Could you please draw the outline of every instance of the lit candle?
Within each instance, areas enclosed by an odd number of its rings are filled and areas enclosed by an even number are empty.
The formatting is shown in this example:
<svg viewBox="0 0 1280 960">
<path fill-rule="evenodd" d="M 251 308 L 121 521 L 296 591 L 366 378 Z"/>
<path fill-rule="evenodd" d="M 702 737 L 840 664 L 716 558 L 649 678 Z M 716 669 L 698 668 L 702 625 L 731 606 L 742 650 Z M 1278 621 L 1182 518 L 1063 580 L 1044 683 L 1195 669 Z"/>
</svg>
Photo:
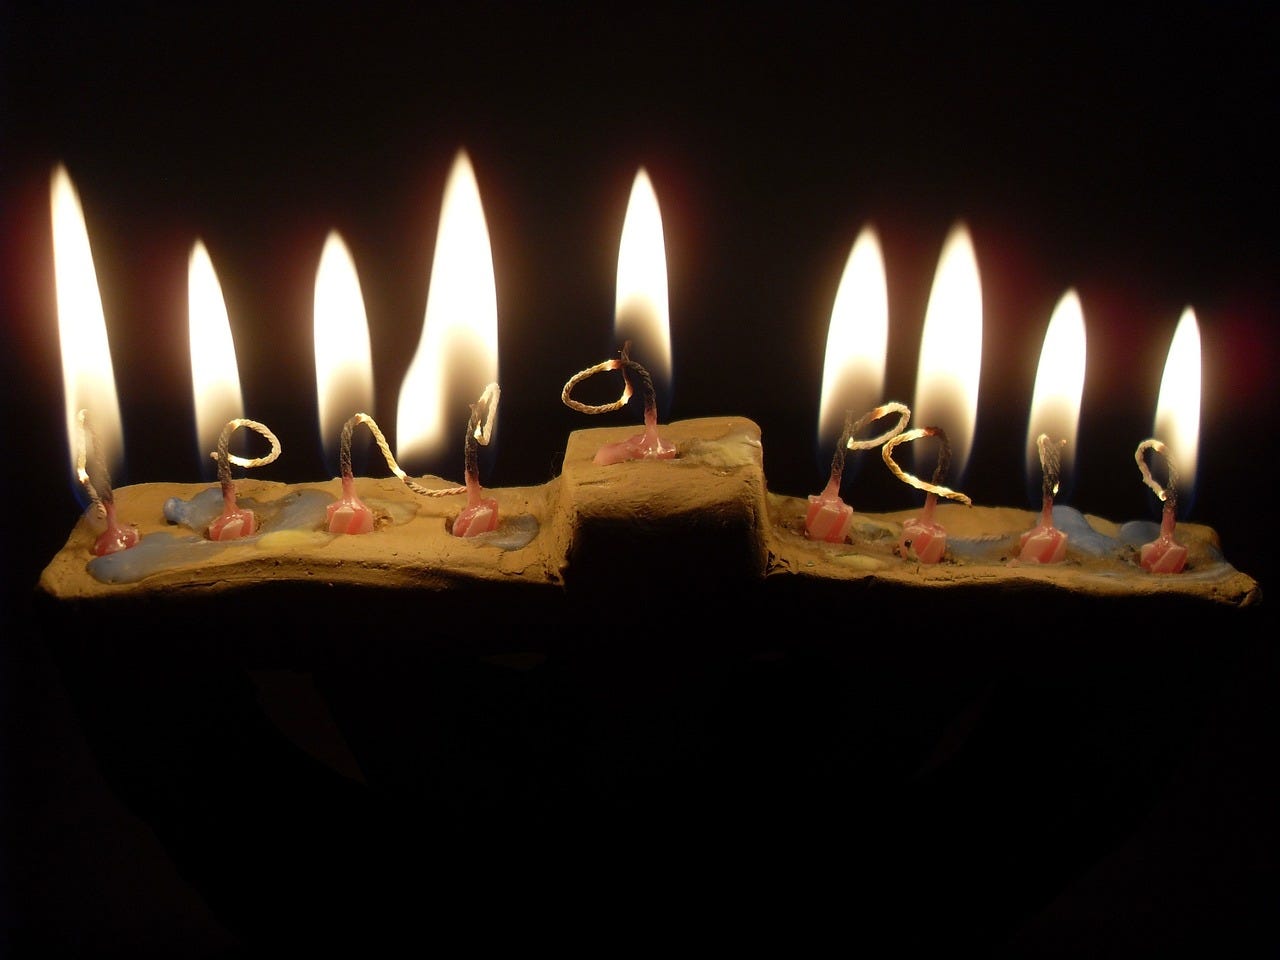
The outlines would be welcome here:
<svg viewBox="0 0 1280 960">
<path fill-rule="evenodd" d="M 1028 425 L 1028 473 L 1038 468 L 1041 478 L 1041 514 L 1039 523 L 1020 537 L 1019 561 L 1034 563 L 1058 563 L 1066 557 L 1068 539 L 1066 531 L 1054 525 L 1053 509 L 1062 476 L 1070 471 L 1070 457 L 1075 445 L 1085 370 L 1085 329 L 1080 301 L 1074 290 L 1068 290 L 1059 301 L 1053 313 L 1042 346 Z"/>
<path fill-rule="evenodd" d="M 938 496 L 951 499 L 972 507 L 972 500 L 966 495 L 944 486 L 952 457 L 950 441 L 942 428 L 931 426 L 905 431 L 890 439 L 881 447 L 882 457 L 886 465 L 903 482 L 927 493 L 922 515 L 904 522 L 898 551 L 904 558 L 913 559 L 925 564 L 935 564 L 942 560 L 946 550 L 947 535 L 944 527 L 934 519 Z M 935 438 L 941 443 L 932 482 L 923 481 L 901 469 L 893 459 L 893 452 L 900 444 L 931 437 Z"/>
<path fill-rule="evenodd" d="M 1042 563 L 1059 563 L 1065 558 L 1068 536 L 1064 530 L 1055 527 L 1053 516 L 1053 500 L 1059 489 L 1062 450 L 1066 445 L 1066 439 L 1052 439 L 1048 434 L 1042 433 L 1035 438 L 1042 475 L 1042 507 L 1040 521 L 1036 526 L 1021 534 L 1019 560 L 1023 562 Z"/>
<path fill-rule="evenodd" d="M 218 438 L 218 449 L 210 454 L 217 462 L 218 477 L 223 497 L 223 508 L 221 514 L 208 526 L 207 538 L 216 541 L 236 540 L 254 534 L 257 529 L 257 519 L 253 510 L 240 507 L 237 502 L 235 488 L 230 469 L 232 464 L 248 468 L 254 468 L 272 463 L 279 457 L 281 450 L 280 444 L 274 433 L 264 425 L 256 421 L 240 418 L 228 421 Z M 256 431 L 269 442 L 271 449 L 266 456 L 258 458 L 245 458 L 229 453 L 230 436 L 241 427 Z"/>
<path fill-rule="evenodd" d="M 1135 452 L 1135 458 L 1145 484 L 1149 486 L 1163 503 L 1162 516 L 1159 535 L 1156 540 L 1143 545 L 1139 552 L 1139 562 L 1142 567 L 1152 573 L 1177 573 L 1184 570 L 1188 549 L 1175 541 L 1174 536 L 1176 523 L 1178 474 L 1175 463 L 1169 455 L 1168 446 L 1156 438 L 1150 438 L 1139 444 Z M 1161 454 L 1165 459 L 1168 479 L 1165 485 L 1159 484 L 1152 475 L 1144 457 L 1147 449 Z"/>
<path fill-rule="evenodd" d="M 1152 434 L 1163 441 L 1168 448 L 1169 456 L 1178 466 L 1180 488 L 1184 491 L 1194 491 L 1197 471 L 1202 380 L 1201 342 L 1197 318 L 1192 308 L 1188 307 L 1181 314 L 1167 355 L 1158 396 Z"/>
<path fill-rule="evenodd" d="M 852 419 L 854 410 L 866 409 L 877 402 L 882 394 L 887 353 L 888 314 L 886 278 L 882 254 L 876 231 L 868 225 L 860 232 L 848 256 L 833 306 L 827 336 L 817 435 L 821 449 L 834 442 L 835 446 L 827 487 L 819 494 L 811 496 L 804 526 L 807 538 L 842 543 L 852 526 L 853 509 L 839 497 L 847 451 L 873 448 L 905 429 L 911 412 L 900 403 L 875 408 L 855 424 Z M 856 434 L 872 421 L 893 412 L 901 414 L 896 428 L 871 441 L 855 441 Z"/>
<path fill-rule="evenodd" d="M 646 171 L 641 167 L 634 180 L 621 235 L 618 259 L 614 332 L 625 342 L 619 356 L 578 372 L 562 388 L 561 401 L 578 412 L 597 415 L 624 408 L 638 388 L 643 404 L 644 432 L 617 443 L 602 445 L 593 460 L 597 465 L 608 465 L 631 460 L 673 459 L 677 449 L 659 436 L 656 389 L 651 369 L 631 356 L 632 345 L 637 339 L 645 343 L 656 360 L 658 372 L 666 380 L 672 375 L 665 242 L 658 199 Z M 624 385 L 618 400 L 608 403 L 591 405 L 573 399 L 572 388 L 595 374 L 610 371 L 621 371 Z"/>
<path fill-rule="evenodd" d="M 451 531 L 455 536 L 472 537 L 491 532 L 497 528 L 499 520 L 499 511 L 496 499 L 483 497 L 479 478 L 478 455 L 478 445 L 488 444 L 496 417 L 500 394 L 497 383 L 490 383 L 476 404 L 472 404 L 465 440 L 465 481 L 468 503 L 451 525 Z"/>
<path fill-rule="evenodd" d="M 1180 484 L 1193 490 L 1198 445 L 1201 383 L 1201 351 L 1198 325 L 1194 312 L 1188 306 L 1181 316 L 1168 352 L 1160 388 L 1154 425 L 1156 436 L 1139 444 L 1134 454 L 1144 481 L 1162 502 L 1162 517 L 1159 535 L 1154 541 L 1144 544 L 1139 551 L 1140 566 L 1153 573 L 1178 573 L 1184 569 L 1188 550 L 1174 539 Z M 1153 477 L 1143 455 L 1149 449 L 1164 457 L 1168 475 L 1167 482 L 1163 487 Z"/>
<path fill-rule="evenodd" d="M 208 453 L 217 447 L 220 434 L 227 422 L 245 417 L 236 354 L 224 297 L 210 256 L 204 244 L 198 240 L 193 246 L 188 265 L 188 332 L 199 466 L 206 479 L 211 479 L 217 471 Z"/>
</svg>

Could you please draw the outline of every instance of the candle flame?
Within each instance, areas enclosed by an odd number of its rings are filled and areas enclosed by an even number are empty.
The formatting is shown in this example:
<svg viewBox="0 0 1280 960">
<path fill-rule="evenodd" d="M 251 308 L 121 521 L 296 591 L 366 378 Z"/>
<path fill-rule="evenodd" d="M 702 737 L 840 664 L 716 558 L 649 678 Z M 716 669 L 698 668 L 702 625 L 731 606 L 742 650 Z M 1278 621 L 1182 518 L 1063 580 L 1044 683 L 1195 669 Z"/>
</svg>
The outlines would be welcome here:
<svg viewBox="0 0 1280 960">
<path fill-rule="evenodd" d="M 912 407 L 913 422 L 922 427 L 939 426 L 945 431 L 952 448 L 952 480 L 958 483 L 965 471 L 972 443 L 977 412 L 982 346 L 982 299 L 979 270 L 969 232 L 962 223 L 953 228 L 944 244 L 927 308 L 918 363 L 916 398 Z M 933 451 L 916 453 L 918 473 L 931 468 Z"/>
<path fill-rule="evenodd" d="M 621 234 L 618 261 L 614 332 L 619 344 L 629 340 L 633 343 L 631 357 L 641 363 L 658 382 L 670 381 L 672 371 L 667 268 L 663 227 L 656 193 L 645 169 L 641 167 L 634 180 Z"/>
<path fill-rule="evenodd" d="M 59 164 L 51 176 L 51 218 L 57 312 L 63 376 L 68 460 L 76 490 L 81 489 L 76 473 L 76 452 L 80 437 L 79 410 L 86 409 L 103 461 L 113 475 L 121 470 L 124 449 L 123 430 L 103 310 L 81 202 L 66 169 Z"/>
<path fill-rule="evenodd" d="M 212 477 L 217 467 L 209 455 L 217 449 L 220 433 L 229 421 L 244 417 L 243 400 L 233 339 L 223 293 L 210 256 L 203 242 L 196 240 L 189 258 L 188 277 L 189 340 L 198 461 L 206 479 Z"/>
<path fill-rule="evenodd" d="M 316 274 L 313 322 L 318 417 L 322 442 L 327 460 L 336 464 L 343 425 L 352 415 L 371 412 L 374 399 L 371 344 L 365 307 L 354 259 L 337 230 L 330 232 L 323 248 Z"/>
<path fill-rule="evenodd" d="M 402 384 L 397 413 L 397 458 L 403 463 L 414 458 L 422 459 L 439 450 L 447 427 L 462 433 L 470 406 L 498 376 L 496 291 L 489 234 L 472 165 L 466 151 L 458 151 L 444 191 L 422 336 Z"/>
<path fill-rule="evenodd" d="M 887 352 L 888 326 L 887 282 L 882 252 L 877 232 L 868 225 L 859 234 L 848 257 L 835 299 L 829 325 L 824 364 L 818 430 L 820 444 L 824 451 L 839 441 L 847 412 L 869 410 L 882 402 Z"/>
<path fill-rule="evenodd" d="M 1026 461 L 1027 476 L 1037 492 L 1035 502 L 1039 503 L 1042 475 L 1037 439 L 1041 433 L 1047 434 L 1052 443 L 1067 442 L 1061 449 L 1060 471 L 1062 479 L 1068 477 L 1074 462 L 1086 364 L 1086 336 L 1082 307 L 1077 292 L 1070 288 L 1062 295 L 1053 312 L 1042 345 L 1033 394 L 1027 434 Z"/>
<path fill-rule="evenodd" d="M 1195 487 L 1200 421 L 1201 391 L 1201 344 L 1197 319 L 1192 308 L 1186 307 L 1180 317 L 1169 349 L 1159 392 L 1153 434 L 1165 443 L 1169 457 L 1177 469 L 1180 503 L 1188 504 Z"/>
</svg>

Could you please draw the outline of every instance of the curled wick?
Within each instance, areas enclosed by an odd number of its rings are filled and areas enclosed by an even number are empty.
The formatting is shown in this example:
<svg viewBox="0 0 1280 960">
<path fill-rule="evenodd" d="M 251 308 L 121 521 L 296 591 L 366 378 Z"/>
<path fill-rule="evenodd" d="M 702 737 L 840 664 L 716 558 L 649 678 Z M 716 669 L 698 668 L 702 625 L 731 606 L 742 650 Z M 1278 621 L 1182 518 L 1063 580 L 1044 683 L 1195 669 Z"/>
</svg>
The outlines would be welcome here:
<svg viewBox="0 0 1280 960">
<path fill-rule="evenodd" d="M 470 495 L 468 506 L 454 523 L 454 533 L 460 536 L 468 536 L 496 528 L 498 519 L 496 500 L 482 498 L 479 481 L 477 444 L 487 445 L 491 437 L 500 395 L 499 385 L 491 382 L 484 390 L 478 402 L 472 405 L 465 440 L 464 455 L 465 485 L 432 489 L 419 484 L 400 467 L 376 421 L 367 413 L 357 413 L 344 423 L 340 444 L 340 463 L 343 494 L 341 499 L 328 507 L 327 516 L 328 532 L 358 534 L 370 532 L 375 524 L 373 512 L 355 493 L 351 451 L 352 436 L 355 428 L 362 424 L 368 427 L 389 468 L 415 494 L 429 498 L 451 496 L 466 492 Z M 482 513 L 488 518 L 478 524 L 476 520 Z M 459 520 L 463 521 L 459 531 Z"/>
<path fill-rule="evenodd" d="M 897 478 L 910 485 L 927 493 L 921 517 L 905 521 L 899 545 L 900 554 L 907 557 L 914 555 L 921 563 L 931 564 L 941 561 L 946 549 L 946 533 L 944 528 L 933 520 L 938 496 L 973 506 L 969 496 L 942 485 L 950 466 L 951 454 L 950 443 L 943 428 L 930 426 L 906 431 L 886 442 L 881 449 L 882 457 L 886 465 Z M 912 442 L 927 437 L 936 437 L 940 442 L 939 455 L 932 482 L 926 482 L 902 470 L 893 459 L 893 452 L 899 444 Z"/>
<path fill-rule="evenodd" d="M 1176 466 L 1168 454 L 1166 445 L 1158 439 L 1150 438 L 1141 442 L 1136 449 L 1135 458 L 1145 484 L 1154 491 L 1163 504 L 1162 520 L 1159 535 L 1156 540 L 1140 547 L 1140 565 L 1151 573 L 1177 573 L 1183 570 L 1187 556 L 1187 548 L 1174 540 L 1176 521 L 1178 476 Z M 1154 479 L 1144 456 L 1146 450 L 1152 450 L 1164 458 L 1168 475 L 1168 483 L 1163 487 Z"/>
<path fill-rule="evenodd" d="M 872 449 L 899 435 L 909 423 L 911 412 L 905 405 L 894 401 L 873 408 L 855 422 L 852 410 L 847 411 L 842 435 L 833 454 L 829 480 L 822 493 L 810 496 L 805 522 L 805 535 L 810 539 L 839 543 L 844 541 L 851 527 L 853 510 L 839 497 L 847 451 Z M 899 418 L 893 426 L 876 437 L 860 440 L 855 437 L 871 423 L 892 414 L 897 414 Z"/>
<path fill-rule="evenodd" d="M 279 440 L 271 430 L 262 423 L 250 419 L 237 418 L 227 422 L 219 436 L 218 449 L 210 454 L 218 463 L 217 472 L 223 496 L 224 504 L 222 513 L 210 524 L 207 533 L 210 540 L 225 541 L 248 536 L 256 532 L 257 520 L 252 510 L 239 508 L 236 501 L 235 487 L 231 475 L 231 465 L 253 468 L 270 464 L 278 458 L 281 452 Z M 269 442 L 271 449 L 267 456 L 256 458 L 245 458 L 229 453 L 230 436 L 241 427 L 255 431 Z"/>
<path fill-rule="evenodd" d="M 632 459 L 673 459 L 676 453 L 675 447 L 660 439 L 657 432 L 656 396 L 651 376 L 646 368 L 629 357 L 631 342 L 626 340 L 618 358 L 608 360 L 581 371 L 570 378 L 562 388 L 562 403 L 580 413 L 597 414 L 610 412 L 620 409 L 628 403 L 633 393 L 632 375 L 639 380 L 644 409 L 645 432 L 621 442 L 602 446 L 593 460 L 597 465 L 605 465 Z M 606 404 L 596 405 L 585 404 L 572 398 L 571 394 L 574 387 L 595 374 L 613 370 L 621 371 L 623 376 L 623 390 L 618 400 Z"/>
</svg>

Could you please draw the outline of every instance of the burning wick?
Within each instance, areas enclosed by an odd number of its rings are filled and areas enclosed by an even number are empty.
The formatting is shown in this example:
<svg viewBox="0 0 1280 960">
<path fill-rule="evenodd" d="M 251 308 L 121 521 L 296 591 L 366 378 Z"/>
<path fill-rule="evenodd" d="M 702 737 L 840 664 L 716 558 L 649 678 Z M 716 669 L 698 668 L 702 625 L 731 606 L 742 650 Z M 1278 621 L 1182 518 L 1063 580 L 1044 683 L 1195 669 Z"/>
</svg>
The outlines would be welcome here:
<svg viewBox="0 0 1280 960">
<path fill-rule="evenodd" d="M 1052 513 L 1054 496 L 1058 493 L 1061 467 L 1061 450 L 1066 444 L 1065 438 L 1053 443 L 1047 434 L 1042 433 L 1036 438 L 1042 470 L 1042 512 L 1039 524 L 1021 535 L 1019 559 L 1024 562 L 1048 564 L 1061 562 L 1065 557 L 1068 536 L 1065 531 L 1055 528 Z"/>
<path fill-rule="evenodd" d="M 499 519 L 497 499 L 482 497 L 478 474 L 478 444 L 489 444 L 501 391 L 495 382 L 485 388 L 477 404 L 472 404 L 465 444 L 465 485 L 435 489 L 423 487 L 406 474 L 396 461 L 382 432 L 372 417 L 364 413 L 357 413 L 344 424 L 340 448 L 342 499 L 327 507 L 327 526 L 330 533 L 361 534 L 371 532 L 376 524 L 373 512 L 355 493 L 351 456 L 351 438 L 356 426 L 367 425 L 392 472 L 415 494 L 432 498 L 468 493 L 468 504 L 454 521 L 452 531 L 456 536 L 470 537 L 496 529 Z"/>
<path fill-rule="evenodd" d="M 833 455 L 829 481 L 821 494 L 809 496 L 809 505 L 805 520 L 806 538 L 834 543 L 844 542 L 852 525 L 853 509 L 840 498 L 840 489 L 847 450 L 866 450 L 878 447 L 902 433 L 909 422 L 911 414 L 909 408 L 900 403 L 892 402 L 873 408 L 854 423 L 852 411 L 847 411 L 843 433 Z M 873 422 L 896 412 L 900 418 L 893 427 L 873 439 L 855 440 L 857 433 Z"/>
<path fill-rule="evenodd" d="M 633 393 L 631 374 L 639 378 L 644 404 L 645 431 L 620 442 L 601 446 L 592 461 L 598 465 L 608 465 L 634 459 L 673 459 L 676 455 L 676 447 L 661 440 L 657 432 L 657 417 L 655 393 L 652 379 L 646 368 L 628 357 L 632 341 L 626 341 L 618 358 L 606 361 L 575 374 L 565 385 L 562 391 L 562 402 L 570 408 L 586 414 L 597 414 L 615 411 L 626 405 Z M 571 391 L 579 383 L 598 373 L 619 369 L 623 373 L 624 387 L 619 400 L 601 405 L 587 405 L 572 399 Z"/>
<path fill-rule="evenodd" d="M 468 504 L 454 520 L 451 530 L 455 536 L 468 537 L 490 532 L 497 528 L 499 519 L 497 499 L 482 497 L 478 468 L 478 444 L 489 444 L 501 391 L 496 383 L 490 383 L 485 389 L 477 403 L 471 405 L 464 449 L 465 488 L 468 495 Z"/>
<path fill-rule="evenodd" d="M 106 521 L 106 528 L 95 542 L 92 552 L 99 557 L 135 546 L 139 540 L 139 535 L 135 527 L 122 525 L 118 522 L 108 468 L 102 456 L 96 437 L 88 423 L 87 410 L 81 409 L 78 414 L 79 436 L 77 447 L 77 477 L 94 505 Z M 94 451 L 94 468 L 100 479 L 101 492 L 91 479 L 87 464 L 87 446 L 91 440 Z"/>
<path fill-rule="evenodd" d="M 913 555 L 920 563 L 931 564 L 941 561 L 946 549 L 946 530 L 933 519 L 938 497 L 945 497 L 972 506 L 969 496 L 941 485 L 949 469 L 951 454 L 950 444 L 944 430 L 939 427 L 924 427 L 903 432 L 884 443 L 881 449 L 883 460 L 897 478 L 916 488 L 928 492 L 921 517 L 905 521 L 899 545 L 899 553 L 908 558 Z M 937 437 L 940 442 L 940 451 L 932 482 L 925 482 L 902 470 L 893 459 L 893 450 L 899 445 L 926 437 Z"/>
<path fill-rule="evenodd" d="M 236 501 L 235 489 L 230 470 L 232 464 L 248 468 L 268 465 L 277 459 L 281 451 L 279 440 L 270 429 L 257 421 L 237 418 L 227 422 L 219 436 L 218 450 L 210 454 L 218 463 L 218 477 L 224 500 L 223 512 L 208 526 L 207 537 L 215 541 L 229 541 L 251 535 L 256 532 L 257 522 L 253 511 L 239 508 Z M 266 457 L 244 459 L 229 452 L 229 443 L 232 432 L 241 427 L 252 429 L 269 441 L 272 450 Z"/>
<path fill-rule="evenodd" d="M 1184 570 L 1188 549 L 1174 540 L 1177 502 L 1177 472 L 1173 461 L 1169 458 L 1166 446 L 1162 441 L 1152 438 L 1140 443 L 1135 452 L 1135 459 L 1141 472 L 1145 484 L 1153 490 L 1164 505 L 1160 533 L 1156 540 L 1142 546 L 1140 552 L 1140 565 L 1150 573 L 1178 573 Z M 1148 448 L 1156 452 L 1165 459 L 1168 475 L 1168 485 L 1164 487 L 1154 480 L 1143 454 Z"/>
</svg>

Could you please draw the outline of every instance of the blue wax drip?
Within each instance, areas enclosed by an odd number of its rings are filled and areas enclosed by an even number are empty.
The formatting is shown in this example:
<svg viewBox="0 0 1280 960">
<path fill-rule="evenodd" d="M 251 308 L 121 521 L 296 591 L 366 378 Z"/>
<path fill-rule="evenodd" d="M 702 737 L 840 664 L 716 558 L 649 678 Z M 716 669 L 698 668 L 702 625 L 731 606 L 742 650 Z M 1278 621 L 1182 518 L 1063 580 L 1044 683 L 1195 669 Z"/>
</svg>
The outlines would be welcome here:
<svg viewBox="0 0 1280 960">
<path fill-rule="evenodd" d="M 499 523 L 498 529 L 469 539 L 485 545 L 494 546 L 504 550 L 516 550 L 527 546 L 536 536 L 539 530 L 537 519 L 530 514 L 522 514 Z"/>
<path fill-rule="evenodd" d="M 143 537 L 134 547 L 91 559 L 87 566 L 88 572 L 101 583 L 118 584 L 137 582 L 150 574 L 188 564 L 197 564 L 229 547 L 232 542 L 218 542 L 195 536 L 177 537 L 168 532 L 156 532 Z"/>
<path fill-rule="evenodd" d="M 1074 550 L 1096 557 L 1113 556 L 1123 547 L 1121 541 L 1101 533 L 1094 529 L 1082 513 L 1074 507 L 1055 504 L 1052 511 L 1054 525 L 1068 535 L 1068 550 Z"/>
</svg>

